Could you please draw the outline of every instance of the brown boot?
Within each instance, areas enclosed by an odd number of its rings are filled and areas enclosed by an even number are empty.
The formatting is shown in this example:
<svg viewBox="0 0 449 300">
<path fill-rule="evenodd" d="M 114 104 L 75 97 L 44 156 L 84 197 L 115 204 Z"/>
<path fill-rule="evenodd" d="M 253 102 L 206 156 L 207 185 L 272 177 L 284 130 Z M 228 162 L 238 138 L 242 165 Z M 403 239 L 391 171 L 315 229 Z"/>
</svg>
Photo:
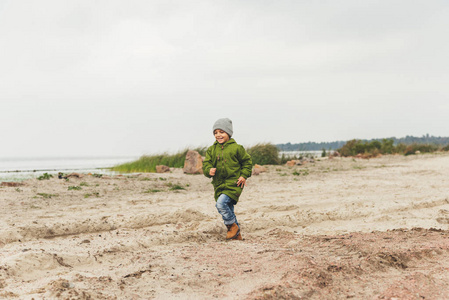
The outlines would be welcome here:
<svg viewBox="0 0 449 300">
<path fill-rule="evenodd" d="M 233 239 L 236 240 L 243 240 L 241 233 L 240 233 Z"/>
<path fill-rule="evenodd" d="M 231 224 L 233 225 L 226 225 L 228 229 L 226 239 L 232 239 L 236 238 L 239 234 L 240 233 L 240 229 L 236 223 Z"/>
</svg>

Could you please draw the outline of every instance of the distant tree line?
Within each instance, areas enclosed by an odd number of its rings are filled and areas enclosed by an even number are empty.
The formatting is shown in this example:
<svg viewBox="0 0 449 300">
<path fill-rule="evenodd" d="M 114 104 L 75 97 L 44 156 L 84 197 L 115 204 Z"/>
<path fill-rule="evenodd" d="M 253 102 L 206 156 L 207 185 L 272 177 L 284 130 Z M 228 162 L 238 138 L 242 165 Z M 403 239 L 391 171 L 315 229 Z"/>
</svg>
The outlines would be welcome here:
<svg viewBox="0 0 449 300">
<path fill-rule="evenodd" d="M 394 137 L 377 139 L 365 140 L 356 140 L 368 144 L 369 144 L 375 141 L 381 142 L 385 140 L 392 140 L 395 147 L 400 144 L 409 145 L 415 144 L 442 145 L 449 145 L 449 137 L 441 137 L 431 136 L 427 134 L 421 137 L 407 136 L 402 138 L 398 138 Z M 281 144 L 277 144 L 276 147 L 281 151 L 317 151 L 325 149 L 328 150 L 330 149 L 333 150 L 341 149 L 348 141 L 336 141 L 332 142 L 322 142 L 318 143 L 314 142 L 310 142 L 291 144 L 292 143 Z"/>
<path fill-rule="evenodd" d="M 448 145 L 449 143 L 449 137 L 443 137 L 429 136 L 429 134 L 426 134 L 421 137 L 407 136 L 406 137 L 397 139 L 393 137 L 394 138 L 388 138 L 394 140 L 394 145 L 401 144 L 411 145 L 412 144 L 423 144 L 444 145 Z M 377 139 L 380 141 L 383 139 Z"/>
</svg>

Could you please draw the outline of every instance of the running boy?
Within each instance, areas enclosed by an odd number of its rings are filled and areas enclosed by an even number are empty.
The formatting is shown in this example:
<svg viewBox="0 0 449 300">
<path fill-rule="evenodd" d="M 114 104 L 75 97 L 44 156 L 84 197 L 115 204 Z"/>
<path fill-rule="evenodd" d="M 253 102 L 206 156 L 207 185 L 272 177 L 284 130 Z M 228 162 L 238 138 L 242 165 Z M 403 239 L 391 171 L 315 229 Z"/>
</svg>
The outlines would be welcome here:
<svg viewBox="0 0 449 300">
<path fill-rule="evenodd" d="M 213 133 L 216 140 L 213 145 L 208 148 L 205 159 L 203 163 L 203 172 L 206 177 L 213 178 L 212 182 L 215 192 L 216 207 L 218 211 L 222 216 L 224 223 L 228 229 L 226 239 L 242 239 L 239 224 L 234 213 L 234 207 L 237 203 L 248 178 L 251 176 L 252 166 L 252 161 L 250 156 L 242 146 L 237 144 L 233 138 L 232 140 L 233 130 L 232 121 L 227 118 L 223 118 L 216 121 L 213 127 Z"/>
</svg>

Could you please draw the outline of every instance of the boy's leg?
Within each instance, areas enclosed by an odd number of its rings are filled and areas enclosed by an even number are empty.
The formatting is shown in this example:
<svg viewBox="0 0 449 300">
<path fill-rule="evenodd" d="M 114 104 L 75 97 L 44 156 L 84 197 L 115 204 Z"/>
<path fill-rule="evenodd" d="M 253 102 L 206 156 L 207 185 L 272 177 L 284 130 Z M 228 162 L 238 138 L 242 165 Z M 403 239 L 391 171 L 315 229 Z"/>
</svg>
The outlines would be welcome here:
<svg viewBox="0 0 449 300">
<path fill-rule="evenodd" d="M 235 223 L 239 226 L 239 224 L 236 216 L 234 212 L 234 207 L 236 204 L 235 200 L 231 199 L 230 200 L 229 207 L 232 212 L 232 215 L 233 213 L 235 219 Z"/>
<path fill-rule="evenodd" d="M 232 239 L 241 240 L 243 239 L 240 232 L 240 228 L 239 224 L 237 220 L 237 217 L 236 219 L 236 223 L 239 229 L 239 234 Z M 234 207 L 236 204 L 235 200 L 232 200 L 230 208 L 232 211 L 233 214 L 234 212 Z"/>
<path fill-rule="evenodd" d="M 231 239 L 236 237 L 240 231 L 236 217 L 234 213 L 234 207 L 235 201 L 225 194 L 221 194 L 218 198 L 216 203 L 216 207 L 218 211 L 222 216 L 224 223 L 228 228 L 227 239 Z"/>
<path fill-rule="evenodd" d="M 236 217 L 234 213 L 234 206 L 233 202 L 234 202 L 230 197 L 224 194 L 221 194 L 218 198 L 216 203 L 216 207 L 218 211 L 222 216 L 225 225 L 231 225 L 235 223 L 237 223 L 237 221 Z"/>
</svg>

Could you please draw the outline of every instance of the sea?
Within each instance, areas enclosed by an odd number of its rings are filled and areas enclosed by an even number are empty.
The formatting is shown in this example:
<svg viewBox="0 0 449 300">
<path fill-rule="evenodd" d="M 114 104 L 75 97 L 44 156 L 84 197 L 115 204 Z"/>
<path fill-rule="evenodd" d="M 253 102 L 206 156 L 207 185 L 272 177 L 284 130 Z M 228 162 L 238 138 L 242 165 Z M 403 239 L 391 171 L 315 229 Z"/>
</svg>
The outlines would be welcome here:
<svg viewBox="0 0 449 300">
<path fill-rule="evenodd" d="M 41 176 L 45 173 L 56 175 L 60 172 L 67 173 L 65 174 L 74 172 L 83 173 L 114 175 L 119 174 L 108 169 L 116 165 L 137 160 L 140 156 L 121 156 L 119 157 L 49 157 L 27 158 L 0 158 L 0 181 L 21 181 Z"/>
<path fill-rule="evenodd" d="M 287 157 L 308 157 L 313 158 L 320 157 L 322 153 L 322 150 L 311 150 L 309 151 L 280 151 L 279 154 L 280 157 L 284 156 Z"/>
</svg>

